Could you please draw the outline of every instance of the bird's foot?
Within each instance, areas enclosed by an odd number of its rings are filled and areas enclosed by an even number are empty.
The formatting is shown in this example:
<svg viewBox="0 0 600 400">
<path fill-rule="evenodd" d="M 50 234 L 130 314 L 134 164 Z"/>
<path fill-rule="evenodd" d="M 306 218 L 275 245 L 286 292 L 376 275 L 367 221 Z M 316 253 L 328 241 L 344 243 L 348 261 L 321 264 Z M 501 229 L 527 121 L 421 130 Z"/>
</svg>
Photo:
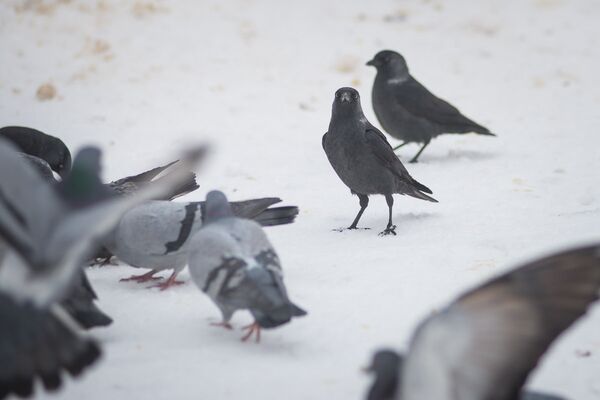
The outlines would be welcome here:
<svg viewBox="0 0 600 400">
<path fill-rule="evenodd" d="M 396 230 L 396 225 L 393 225 L 389 226 L 383 231 L 379 233 L 379 236 L 386 236 L 392 234 L 392 235 L 396 235 L 395 228 Z"/>
<path fill-rule="evenodd" d="M 348 230 L 369 230 L 372 228 L 361 228 L 354 226 L 355 227 L 352 226 L 345 228 L 342 227 L 342 228 L 333 229 L 332 231 L 341 232 Z"/>
<path fill-rule="evenodd" d="M 214 323 L 210 323 L 210 325 L 216 327 L 220 327 L 224 328 L 228 330 L 232 330 L 233 328 L 233 327 L 229 322 L 221 321 L 223 322 Z"/>
<path fill-rule="evenodd" d="M 247 330 L 247 332 L 241 339 L 241 341 L 245 342 L 252 337 L 253 334 L 256 333 L 256 340 L 255 338 L 256 343 L 260 343 L 260 334 L 261 330 L 260 326 L 257 322 L 253 322 L 255 323 L 243 327 L 242 330 Z"/>
<path fill-rule="evenodd" d="M 418 163 L 418 159 L 416 158 L 414 158 L 410 160 L 409 163 L 413 164 Z"/>
<path fill-rule="evenodd" d="M 166 290 L 171 287 L 176 286 L 182 285 L 186 282 L 182 281 L 179 281 L 173 278 L 173 279 L 169 278 L 167 281 L 159 283 L 155 285 L 148 287 L 148 289 L 153 288 L 158 288 L 162 291 Z"/>
<path fill-rule="evenodd" d="M 155 280 L 159 280 L 163 278 L 161 277 L 157 277 L 153 276 L 158 272 L 156 271 L 152 270 L 147 273 L 140 275 L 133 275 L 127 278 L 124 278 L 120 279 L 121 282 L 134 281 L 138 283 L 142 283 Z"/>
</svg>

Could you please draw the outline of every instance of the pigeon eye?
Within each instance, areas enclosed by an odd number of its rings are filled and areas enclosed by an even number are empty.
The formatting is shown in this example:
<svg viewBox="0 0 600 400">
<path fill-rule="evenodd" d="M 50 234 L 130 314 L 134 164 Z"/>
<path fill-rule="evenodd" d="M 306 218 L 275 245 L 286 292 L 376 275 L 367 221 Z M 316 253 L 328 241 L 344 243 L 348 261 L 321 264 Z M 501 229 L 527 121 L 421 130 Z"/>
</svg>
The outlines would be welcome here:
<svg viewBox="0 0 600 400">
<path fill-rule="evenodd" d="M 357 100 L 358 98 L 358 96 L 355 92 L 355 94 L 353 94 L 352 98 L 353 96 L 353 99 Z"/>
<path fill-rule="evenodd" d="M 342 95 L 338 92 L 336 92 L 335 96 L 336 98 L 340 98 L 341 96 Z"/>
</svg>

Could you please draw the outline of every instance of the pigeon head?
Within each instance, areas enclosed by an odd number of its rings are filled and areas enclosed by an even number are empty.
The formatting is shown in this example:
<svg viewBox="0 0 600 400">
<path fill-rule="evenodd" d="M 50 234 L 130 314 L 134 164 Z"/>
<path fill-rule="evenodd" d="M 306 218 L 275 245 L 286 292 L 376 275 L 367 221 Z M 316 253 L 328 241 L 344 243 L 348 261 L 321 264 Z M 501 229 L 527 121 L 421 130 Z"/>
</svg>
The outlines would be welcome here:
<svg viewBox="0 0 600 400">
<path fill-rule="evenodd" d="M 376 352 L 373 358 L 370 366 L 364 370 L 375 375 L 375 380 L 369 392 L 368 400 L 380 400 L 393 398 L 398 386 L 398 381 L 401 365 L 401 357 L 395 351 L 384 349 Z"/>
<path fill-rule="evenodd" d="M 110 197 L 110 191 L 103 185 L 100 177 L 101 169 L 100 158 L 101 160 L 101 151 L 98 147 L 89 146 L 80 150 L 75 157 L 71 171 L 61 183 L 59 187 L 59 192 L 63 198 L 68 203 L 75 207 L 81 207 L 86 206 Z"/>
<path fill-rule="evenodd" d="M 333 103 L 332 111 L 334 116 L 339 115 L 345 115 L 358 113 L 362 116 L 362 110 L 360 100 L 360 96 L 357 90 L 353 88 L 349 87 L 342 87 L 336 91 Z"/>
<path fill-rule="evenodd" d="M 207 223 L 219 220 L 219 219 L 233 216 L 233 214 L 229 203 L 224 193 L 217 191 L 212 191 L 207 194 L 206 198 L 205 209 L 205 222 Z"/>
<path fill-rule="evenodd" d="M 409 75 L 408 67 L 405 60 L 403 56 L 396 52 L 389 50 L 384 50 L 377 53 L 372 60 L 369 61 L 365 64 L 369 66 L 374 66 L 378 71 L 392 73 L 401 77 Z"/>
</svg>

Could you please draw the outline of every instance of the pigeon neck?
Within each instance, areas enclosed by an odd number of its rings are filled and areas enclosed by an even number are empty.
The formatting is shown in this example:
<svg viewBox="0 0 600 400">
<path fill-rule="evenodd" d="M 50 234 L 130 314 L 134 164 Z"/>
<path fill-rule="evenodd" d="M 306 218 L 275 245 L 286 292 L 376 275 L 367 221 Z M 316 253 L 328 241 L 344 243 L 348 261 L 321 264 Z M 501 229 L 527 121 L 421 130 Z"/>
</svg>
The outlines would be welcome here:
<svg viewBox="0 0 600 400">
<path fill-rule="evenodd" d="M 212 204 L 207 204 L 206 209 L 206 213 L 205 222 L 208 223 L 217 221 L 226 218 L 232 217 L 233 213 L 230 206 L 228 202 L 224 203 Z"/>
</svg>

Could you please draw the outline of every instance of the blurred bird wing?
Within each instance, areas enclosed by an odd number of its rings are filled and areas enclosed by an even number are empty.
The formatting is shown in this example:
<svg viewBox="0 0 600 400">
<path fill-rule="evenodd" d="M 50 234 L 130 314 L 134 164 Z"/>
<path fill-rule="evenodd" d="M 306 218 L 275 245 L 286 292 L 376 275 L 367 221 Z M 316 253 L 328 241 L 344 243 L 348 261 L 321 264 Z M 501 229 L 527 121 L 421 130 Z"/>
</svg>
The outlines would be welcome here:
<svg viewBox="0 0 600 400">
<path fill-rule="evenodd" d="M 529 263 L 500 276 L 462 296 L 443 311 L 427 319 L 418 329 L 413 337 L 403 376 L 402 400 L 409 400 L 418 398 L 511 400 L 517 398 L 529 374 L 553 341 L 577 319 L 585 313 L 590 303 L 597 299 L 600 286 L 600 245 L 594 245 L 560 253 Z"/>
<path fill-rule="evenodd" d="M 24 158 L 17 153 L 14 147 L 4 141 L 0 141 L 0 202 L 6 211 L 14 215 L 14 221 L 20 223 L 25 230 L 29 232 L 30 240 L 37 243 L 45 240 L 48 233 L 52 230 L 55 220 L 63 211 L 63 207 L 52 186 L 45 181 Z M 25 257 L 31 257 L 31 253 L 23 252 L 23 247 L 15 249 Z M 36 248 L 35 244 L 31 242 L 32 249 Z"/>
</svg>

